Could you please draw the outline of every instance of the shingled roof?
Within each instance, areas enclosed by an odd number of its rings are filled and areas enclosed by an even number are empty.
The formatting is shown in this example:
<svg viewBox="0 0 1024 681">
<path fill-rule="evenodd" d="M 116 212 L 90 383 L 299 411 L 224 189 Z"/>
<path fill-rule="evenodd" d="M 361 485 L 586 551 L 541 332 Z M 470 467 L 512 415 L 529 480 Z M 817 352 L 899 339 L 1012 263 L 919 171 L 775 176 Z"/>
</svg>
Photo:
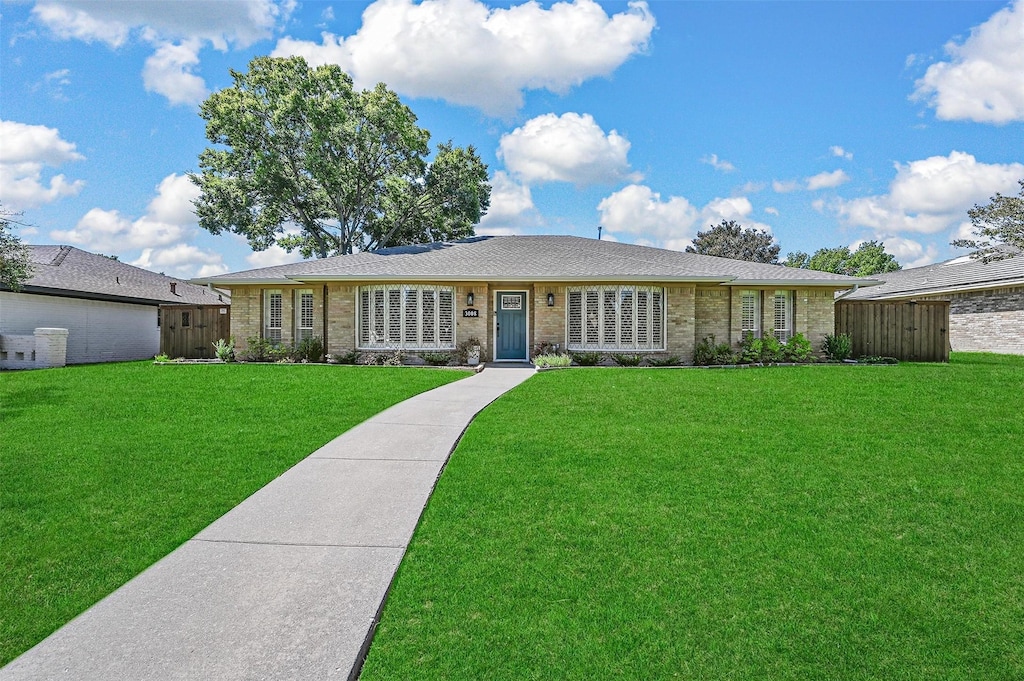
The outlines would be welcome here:
<svg viewBox="0 0 1024 681">
<path fill-rule="evenodd" d="M 229 304 L 230 299 L 227 294 L 192 284 L 187 281 L 159 274 L 70 246 L 50 245 L 30 245 L 31 276 L 22 288 L 21 292 L 153 305 L 177 303 L 223 305 Z"/>
<path fill-rule="evenodd" d="M 893 299 L 930 296 L 958 292 L 1017 286 L 1024 286 L 1024 253 L 1001 260 L 987 263 L 965 256 L 931 265 L 872 276 L 876 279 L 882 280 L 882 284 L 850 294 L 847 300 Z"/>
<path fill-rule="evenodd" d="M 320 281 L 352 280 L 429 281 L 677 281 L 758 285 L 850 287 L 854 284 L 870 285 L 876 282 L 836 274 L 721 258 L 628 244 L 570 236 L 480 236 L 458 241 L 405 246 L 226 274 L 192 281 L 218 286 L 259 285 L 278 285 Z"/>
</svg>

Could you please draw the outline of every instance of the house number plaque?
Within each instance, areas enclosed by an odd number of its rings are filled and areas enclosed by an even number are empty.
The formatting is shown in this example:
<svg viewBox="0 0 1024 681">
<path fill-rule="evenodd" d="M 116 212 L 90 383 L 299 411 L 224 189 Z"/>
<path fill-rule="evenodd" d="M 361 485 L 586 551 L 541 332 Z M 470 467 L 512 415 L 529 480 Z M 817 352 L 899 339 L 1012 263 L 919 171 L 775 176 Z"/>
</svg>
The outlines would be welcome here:
<svg viewBox="0 0 1024 681">
<path fill-rule="evenodd" d="M 469 309 L 464 309 L 462 312 L 462 316 L 465 318 L 475 318 L 479 317 L 479 310 L 471 308 Z"/>
</svg>

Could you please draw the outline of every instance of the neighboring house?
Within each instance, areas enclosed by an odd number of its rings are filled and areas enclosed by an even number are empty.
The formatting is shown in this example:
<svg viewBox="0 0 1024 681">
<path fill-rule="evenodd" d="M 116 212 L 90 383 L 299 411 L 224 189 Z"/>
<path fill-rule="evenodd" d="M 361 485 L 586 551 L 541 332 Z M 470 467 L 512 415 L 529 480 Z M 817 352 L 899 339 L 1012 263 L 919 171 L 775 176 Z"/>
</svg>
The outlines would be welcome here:
<svg viewBox="0 0 1024 681">
<path fill-rule="evenodd" d="M 0 288 L 0 335 L 32 335 L 35 328 L 54 327 L 68 329 L 66 362 L 70 364 L 141 359 L 155 356 L 159 350 L 159 305 L 172 303 L 189 304 L 228 305 L 228 295 L 68 246 L 29 246 L 33 272 L 19 293 Z"/>
<path fill-rule="evenodd" d="M 882 285 L 856 291 L 844 299 L 882 301 L 941 300 L 950 302 L 949 344 L 953 351 L 985 351 L 1001 353 L 1024 354 L 1024 253 L 987 264 L 966 256 L 928 266 L 875 275 L 874 279 L 882 280 Z"/>
<path fill-rule="evenodd" d="M 444 352 L 471 338 L 481 340 L 483 360 L 526 361 L 538 343 L 557 344 L 563 350 L 675 355 L 691 362 L 695 344 L 708 335 L 736 344 L 746 333 L 774 333 L 783 340 L 802 332 L 817 348 L 825 334 L 833 333 L 835 291 L 876 282 L 839 275 L 569 236 L 474 237 L 461 241 L 399 247 L 221 275 L 194 281 L 232 290 L 232 332 L 242 346 L 247 338 L 260 337 L 289 344 L 308 334 L 323 337 L 328 353 L 401 349 L 410 352 Z"/>
</svg>

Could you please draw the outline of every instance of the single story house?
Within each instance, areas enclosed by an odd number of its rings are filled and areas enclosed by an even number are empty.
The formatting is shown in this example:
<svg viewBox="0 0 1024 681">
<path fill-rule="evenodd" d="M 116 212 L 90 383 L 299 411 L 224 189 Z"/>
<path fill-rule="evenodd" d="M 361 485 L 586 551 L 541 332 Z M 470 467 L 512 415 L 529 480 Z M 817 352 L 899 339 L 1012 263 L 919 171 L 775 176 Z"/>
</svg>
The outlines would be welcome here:
<svg viewBox="0 0 1024 681">
<path fill-rule="evenodd" d="M 159 352 L 160 340 L 160 305 L 172 303 L 185 304 L 230 305 L 228 294 L 195 285 L 183 280 L 159 274 L 69 246 L 53 245 L 28 246 L 32 268 L 31 276 L 18 293 L 0 286 L 0 337 L 31 336 L 35 328 L 50 327 L 67 329 L 66 363 L 71 364 L 131 360 L 150 358 Z"/>
<path fill-rule="evenodd" d="M 951 351 L 981 351 L 1016 354 L 1024 354 L 1024 253 L 1011 257 L 987 263 L 965 256 L 928 266 L 875 275 L 874 278 L 882 281 L 881 285 L 859 290 L 847 296 L 848 300 L 894 301 L 946 301 L 950 302 L 948 335 Z"/>
<path fill-rule="evenodd" d="M 459 241 L 405 246 L 226 274 L 193 281 L 231 290 L 233 334 L 243 347 L 247 338 L 260 337 L 287 344 L 309 335 L 323 337 L 327 352 L 404 350 L 411 353 L 447 351 L 470 339 L 479 340 L 484 361 L 522 361 L 530 358 L 536 345 L 549 342 L 569 351 L 626 352 L 678 357 L 691 362 L 695 344 L 708 335 L 737 344 L 746 332 L 776 335 L 783 340 L 802 332 L 817 348 L 825 335 L 833 332 L 835 292 L 876 282 L 845 276 L 570 236 L 480 236 Z"/>
</svg>

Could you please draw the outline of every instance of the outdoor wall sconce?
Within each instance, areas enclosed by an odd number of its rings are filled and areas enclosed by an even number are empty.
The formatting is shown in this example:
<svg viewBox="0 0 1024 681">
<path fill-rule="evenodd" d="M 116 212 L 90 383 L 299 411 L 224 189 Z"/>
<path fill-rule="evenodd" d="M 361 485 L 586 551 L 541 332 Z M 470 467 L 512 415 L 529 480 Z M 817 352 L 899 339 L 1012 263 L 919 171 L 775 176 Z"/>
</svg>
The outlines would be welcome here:
<svg viewBox="0 0 1024 681">
<path fill-rule="evenodd" d="M 547 306 L 552 308 L 555 304 L 555 298 L 554 293 L 550 292 L 547 295 Z"/>
<path fill-rule="evenodd" d="M 474 300 L 475 302 L 474 293 L 471 291 L 467 293 L 467 299 L 466 297 L 467 306 L 472 307 L 474 306 Z"/>
</svg>

